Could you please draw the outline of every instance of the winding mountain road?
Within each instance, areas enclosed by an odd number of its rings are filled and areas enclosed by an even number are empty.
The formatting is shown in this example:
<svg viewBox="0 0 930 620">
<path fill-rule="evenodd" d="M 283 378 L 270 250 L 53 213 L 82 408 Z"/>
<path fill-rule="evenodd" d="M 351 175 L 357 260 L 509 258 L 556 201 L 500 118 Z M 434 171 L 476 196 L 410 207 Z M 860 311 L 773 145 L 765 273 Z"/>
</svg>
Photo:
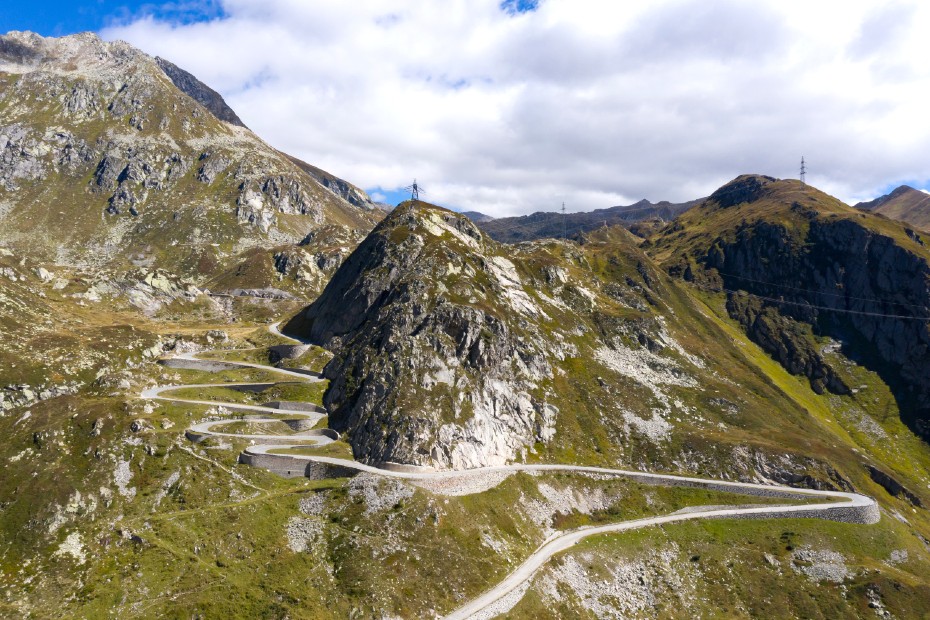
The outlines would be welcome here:
<svg viewBox="0 0 930 620">
<path fill-rule="evenodd" d="M 747 483 L 585 466 L 517 464 L 459 471 L 435 471 L 424 468 L 402 467 L 377 467 L 339 458 L 302 454 L 280 454 L 281 449 L 322 445 L 338 437 L 332 430 L 311 430 L 287 435 L 226 433 L 214 429 L 238 421 L 260 424 L 284 422 L 295 428 L 316 423 L 323 417 L 322 413 L 274 407 L 176 398 L 164 393 L 181 388 L 230 387 L 255 384 L 226 383 L 153 387 L 142 392 L 142 398 L 211 406 L 265 413 L 287 414 L 290 418 L 245 417 L 203 422 L 187 428 L 187 436 L 196 442 L 210 436 L 263 442 L 246 448 L 240 457 L 241 462 L 263 467 L 287 475 L 303 475 L 315 468 L 323 472 L 364 472 L 426 485 L 481 477 L 479 484 L 465 484 L 452 493 L 459 495 L 478 492 L 497 484 L 509 474 L 520 472 L 570 472 L 618 476 L 650 484 L 710 489 L 738 494 L 799 500 L 810 499 L 812 503 L 781 505 L 751 505 L 697 509 L 605 525 L 584 527 L 555 535 L 546 541 L 518 567 L 494 587 L 449 614 L 446 620 L 458 620 L 479 616 L 488 618 L 507 611 L 516 601 L 503 600 L 520 588 L 550 559 L 588 537 L 695 519 L 746 518 L 818 518 L 864 524 L 876 523 L 880 518 L 878 507 L 874 499 L 855 493 L 824 491 L 765 484 Z M 223 360 L 223 364 L 265 370 L 308 381 L 321 380 L 298 372 L 258 364 Z M 173 358 L 207 363 L 191 354 L 184 354 Z M 298 343 L 302 342 L 279 333 L 277 324 L 269 328 L 270 332 Z"/>
</svg>

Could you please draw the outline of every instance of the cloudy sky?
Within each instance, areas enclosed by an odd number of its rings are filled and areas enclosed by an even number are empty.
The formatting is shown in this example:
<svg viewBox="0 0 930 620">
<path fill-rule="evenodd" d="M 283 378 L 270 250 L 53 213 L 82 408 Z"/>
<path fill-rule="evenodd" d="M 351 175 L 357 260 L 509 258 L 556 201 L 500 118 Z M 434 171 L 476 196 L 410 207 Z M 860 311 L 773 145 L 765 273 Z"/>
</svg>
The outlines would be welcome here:
<svg viewBox="0 0 930 620">
<path fill-rule="evenodd" d="M 808 182 L 847 201 L 872 198 L 903 182 L 922 189 L 930 186 L 930 3 L 858 1 L 590 0 L 242 0 L 136 5 L 99 0 L 88 3 L 104 39 L 125 39 L 149 53 L 172 60 L 221 92 L 245 122 L 268 142 L 394 202 L 415 176 L 435 203 L 499 216 L 558 208 L 564 200 L 570 210 L 588 210 L 647 199 L 681 201 L 703 196 L 743 171 L 782 177 L 796 176 L 802 154 L 808 162 Z"/>
</svg>

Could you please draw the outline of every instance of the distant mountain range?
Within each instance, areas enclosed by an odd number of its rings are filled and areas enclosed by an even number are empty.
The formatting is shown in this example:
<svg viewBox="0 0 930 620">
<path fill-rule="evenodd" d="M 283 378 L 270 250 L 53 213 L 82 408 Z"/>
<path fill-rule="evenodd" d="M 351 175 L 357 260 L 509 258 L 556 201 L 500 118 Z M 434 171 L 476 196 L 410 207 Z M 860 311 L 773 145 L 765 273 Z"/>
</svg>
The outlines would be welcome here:
<svg viewBox="0 0 930 620">
<path fill-rule="evenodd" d="M 654 203 L 644 199 L 636 203 L 626 206 L 618 206 L 586 212 L 568 213 L 564 214 L 557 212 L 537 212 L 530 215 L 495 219 L 480 213 L 470 212 L 465 214 L 496 241 L 509 243 L 546 238 L 556 238 L 588 232 L 604 226 L 621 225 L 628 228 L 643 221 L 659 219 L 666 223 L 704 200 L 700 199 L 682 203 L 673 203 L 666 201 Z"/>
<path fill-rule="evenodd" d="M 467 211 L 465 212 L 461 212 L 461 214 L 467 217 L 476 223 L 484 223 L 494 221 L 496 218 L 477 211 Z"/>
<path fill-rule="evenodd" d="M 867 202 L 860 202 L 854 206 L 858 209 L 870 211 L 910 224 L 915 227 L 930 231 L 930 194 L 903 184 L 888 194 Z"/>
<path fill-rule="evenodd" d="M 648 236 L 664 223 L 673 220 L 686 211 L 703 203 L 706 199 L 701 198 L 687 202 L 675 203 L 664 201 L 653 203 L 645 199 L 631 205 L 564 214 L 555 211 L 537 212 L 529 215 L 501 218 L 495 218 L 477 211 L 462 212 L 497 242 L 513 243 L 538 239 L 570 237 L 606 226 L 621 225 L 642 236 Z M 906 223 L 923 230 L 930 231 L 930 194 L 903 184 L 890 193 L 870 201 L 857 203 L 854 207 Z M 643 223 L 654 221 L 660 226 L 648 226 Z"/>
</svg>

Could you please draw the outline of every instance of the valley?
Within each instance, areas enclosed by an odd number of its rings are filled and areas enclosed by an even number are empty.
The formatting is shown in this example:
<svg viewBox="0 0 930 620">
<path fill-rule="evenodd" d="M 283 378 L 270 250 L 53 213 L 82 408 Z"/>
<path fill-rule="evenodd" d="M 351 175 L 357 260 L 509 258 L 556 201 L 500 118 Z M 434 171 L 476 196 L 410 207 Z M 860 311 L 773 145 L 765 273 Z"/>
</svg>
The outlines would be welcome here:
<svg viewBox="0 0 930 620">
<path fill-rule="evenodd" d="M 774 518 L 823 518 L 849 523 L 874 524 L 880 519 L 876 501 L 857 494 L 799 489 L 790 487 L 741 483 L 571 465 L 513 465 L 453 471 L 417 471 L 413 468 L 374 468 L 350 459 L 315 454 L 316 450 L 337 440 L 339 435 L 328 429 L 264 434 L 217 432 L 215 428 L 229 425 L 230 419 L 195 424 L 186 431 L 187 438 L 198 443 L 208 438 L 245 440 L 268 443 L 248 446 L 240 455 L 239 462 L 269 470 L 286 477 L 333 478 L 363 473 L 404 481 L 441 495 L 463 496 L 493 488 L 515 473 L 528 473 L 537 476 L 552 472 L 564 474 L 581 474 L 602 479 L 621 478 L 634 480 L 642 484 L 712 490 L 723 499 L 729 494 L 778 499 L 779 504 L 771 506 L 708 506 L 702 510 L 689 505 L 671 514 L 597 526 L 586 526 L 548 537 L 542 545 L 505 579 L 487 592 L 445 616 L 450 619 L 495 616 L 508 611 L 519 601 L 514 592 L 524 593 L 529 580 L 550 559 L 589 537 L 693 519 Z M 236 402 L 217 401 L 217 406 L 238 412 L 247 411 L 280 413 L 291 418 L 267 418 L 251 415 L 231 420 L 243 420 L 251 427 L 263 427 L 284 421 L 292 429 L 306 429 L 319 423 L 324 414 L 289 410 L 287 401 L 272 406 L 246 405 Z M 141 398 L 200 405 L 212 403 L 180 397 L 176 385 L 144 390 Z M 275 384 L 220 383 L 188 386 L 189 390 L 202 390 L 218 386 L 264 388 Z M 196 358 L 189 353 L 167 360 L 166 365 L 181 359 L 189 369 L 197 368 Z M 243 362 L 225 362 L 226 367 L 262 368 L 258 364 Z M 301 376 L 296 372 L 270 367 L 264 367 L 287 376 Z M 214 362 L 206 362 L 201 368 L 207 372 L 220 370 Z M 840 504 L 810 502 L 815 498 L 822 500 L 845 500 Z M 280 334 L 275 323 L 269 331 Z M 785 506 L 786 500 L 803 501 Z"/>
<path fill-rule="evenodd" d="M 804 494 L 813 486 L 834 497 L 847 491 L 836 483 L 851 470 L 856 490 L 878 499 L 883 516 L 875 525 L 819 524 L 816 518 L 788 516 L 797 508 L 764 507 L 765 498 L 659 485 L 641 474 L 658 474 L 665 483 L 683 471 L 702 478 L 745 479 L 735 470 L 644 463 L 635 455 L 622 475 L 592 452 L 550 469 L 528 454 L 528 464 L 488 465 L 476 485 L 465 470 L 409 475 L 360 464 L 344 439 L 318 446 L 319 438 L 297 442 L 308 421 L 318 428 L 324 414 L 276 407 L 263 409 L 268 384 L 312 381 L 327 363 L 322 351 L 282 336 L 270 317 L 300 313 L 296 302 L 254 299 L 238 302 L 260 320 L 229 325 L 196 318 L 174 325 L 166 366 L 153 359 L 125 367 L 129 389 L 40 401 L 25 420 L 6 415 L 1 421 L 34 430 L 11 445 L 10 481 L 42 462 L 55 469 L 86 461 L 81 477 L 59 476 L 58 503 L 23 506 L 24 496 L 4 510 L 4 519 L 43 514 L 55 526 L 48 553 L 57 563 L 3 570 L 20 583 L 31 569 L 54 575 L 72 562 L 94 566 L 89 549 L 107 550 L 111 568 L 95 567 L 84 582 L 69 585 L 65 572 L 10 608 L 41 616 L 59 601 L 51 593 L 79 585 L 88 593 L 66 603 L 77 616 L 114 614 L 145 617 L 198 608 L 208 615 L 269 609 L 267 588 L 290 593 L 287 602 L 271 606 L 297 618 L 365 614 L 390 607 L 401 617 L 454 614 L 471 600 L 479 607 L 501 599 L 509 617 L 538 617 L 540 600 L 558 601 L 559 616 L 593 614 L 613 606 L 635 616 L 678 599 L 699 574 L 714 574 L 727 583 L 717 567 L 740 557 L 740 575 L 793 590 L 817 592 L 816 609 L 846 609 L 838 590 L 818 572 L 804 573 L 808 555 L 859 587 L 868 602 L 869 566 L 899 583 L 881 599 L 888 608 L 909 603 L 889 592 L 920 598 L 923 550 L 906 523 L 920 524 L 923 512 L 850 467 L 833 472 L 812 462 L 800 471 L 811 477 L 791 492 Z M 694 306 L 750 355 L 748 368 L 763 370 L 781 393 L 802 399 L 813 417 L 804 425 L 826 434 L 834 445 L 826 458 L 840 467 L 854 456 L 844 446 L 867 450 L 891 468 L 903 452 L 920 457 L 921 444 L 900 443 L 895 457 L 861 430 L 863 414 L 845 413 L 833 394 L 813 392 L 807 377 L 790 375 L 743 334 L 720 296 L 696 288 Z M 678 585 L 632 592 L 622 605 L 591 590 L 578 600 L 555 594 L 564 582 L 584 593 L 579 578 L 597 564 L 615 571 L 602 577 L 621 585 L 624 572 L 604 555 L 628 557 L 623 565 L 683 579 Z M 120 586 L 139 593 L 155 585 L 170 596 L 139 605 L 132 594 L 121 600 L 105 581 L 114 569 L 123 576 Z M 670 522 L 730 516 L 745 509 L 779 516 L 765 522 L 724 520 L 726 529 Z M 747 451 L 757 475 L 783 476 L 797 466 L 790 460 L 764 462 Z M 738 607 L 749 605 L 748 595 L 722 591 L 703 603 L 697 598 L 686 607 L 692 614 L 723 599 Z M 909 432 L 896 417 L 883 417 L 879 423 L 903 442 Z M 136 320 L 134 331 L 157 340 L 165 325 Z M 256 456 L 295 464 L 271 465 L 283 478 L 247 463 Z M 461 572 L 449 582 L 441 560 L 456 552 Z M 716 556 L 723 533 L 739 543 L 736 555 Z M 307 601 L 306 592 L 330 593 L 325 610 Z M 250 568 L 259 557 L 272 581 L 256 580 Z M 230 389 L 241 383 L 256 387 L 258 400 Z M 645 525 L 662 533 L 633 537 L 631 527 Z M 779 609 L 802 613 L 796 602 L 772 602 Z M 884 563 L 888 557 L 904 557 L 903 570 Z M 723 441 L 719 431 L 709 425 L 707 441 Z M 284 352 L 307 364 L 295 364 L 276 357 Z M 790 532 L 790 544 L 775 548 L 783 532 Z M 300 581 L 278 581 L 292 574 L 305 575 Z M 119 567 L 137 565 L 136 578 Z M 317 392 L 315 407 L 322 409 L 324 394 Z M 259 408 L 256 419 L 240 407 Z M 77 417 L 57 412 L 71 406 Z M 420 596 L 404 595 L 415 584 Z M 248 591 L 253 603 L 238 598 Z M 306 471 L 322 464 L 327 471 Z"/>
<path fill-rule="evenodd" d="M 0 38 L 0 431 L 0 616 L 30 618 L 612 618 L 904 618 L 930 616 L 930 255 L 923 230 L 924 193 L 907 187 L 855 208 L 801 181 L 743 173 L 699 201 L 639 204 L 573 215 L 571 235 L 557 214 L 478 220 L 427 202 L 409 199 L 386 212 L 356 185 L 273 148 L 249 130 L 221 96 L 178 65 L 88 33 L 55 39 L 16 31 Z"/>
</svg>

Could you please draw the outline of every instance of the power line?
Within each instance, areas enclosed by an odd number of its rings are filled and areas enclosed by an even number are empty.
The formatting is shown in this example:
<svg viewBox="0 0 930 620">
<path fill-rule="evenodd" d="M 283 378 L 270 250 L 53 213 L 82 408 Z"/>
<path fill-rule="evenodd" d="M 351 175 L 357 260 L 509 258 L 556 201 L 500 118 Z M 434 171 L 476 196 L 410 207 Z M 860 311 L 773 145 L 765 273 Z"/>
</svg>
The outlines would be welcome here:
<svg viewBox="0 0 930 620">
<path fill-rule="evenodd" d="M 751 278 L 721 271 L 718 269 L 719 274 L 725 276 L 735 278 L 749 282 L 800 292 L 831 296 L 846 299 L 876 303 L 881 304 L 889 304 L 920 309 L 927 310 L 927 306 L 873 298 L 858 297 L 837 293 L 800 288 L 782 284 L 758 280 Z"/>
<path fill-rule="evenodd" d="M 834 308 L 806 303 L 788 301 L 771 297 L 756 294 L 745 291 L 725 288 L 717 289 L 694 282 L 690 282 L 691 285 L 710 292 L 718 293 L 722 291 L 738 295 L 741 294 L 778 304 L 789 305 L 811 309 L 817 309 L 832 312 L 877 317 L 890 318 L 904 320 L 917 320 L 930 322 L 930 317 L 922 317 L 906 315 L 895 315 L 880 313 Z"/>
</svg>

